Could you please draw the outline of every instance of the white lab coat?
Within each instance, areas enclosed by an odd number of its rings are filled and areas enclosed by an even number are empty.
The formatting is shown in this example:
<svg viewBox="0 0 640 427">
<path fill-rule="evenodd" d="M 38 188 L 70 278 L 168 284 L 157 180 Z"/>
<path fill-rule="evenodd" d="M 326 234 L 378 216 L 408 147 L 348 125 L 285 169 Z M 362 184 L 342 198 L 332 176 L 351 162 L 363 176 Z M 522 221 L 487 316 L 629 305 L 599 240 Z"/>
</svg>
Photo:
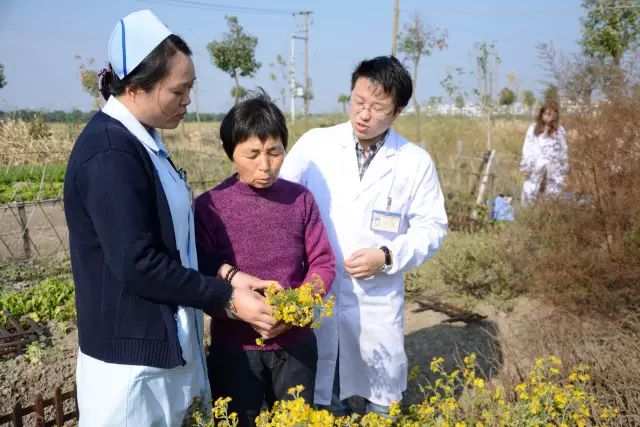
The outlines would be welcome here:
<svg viewBox="0 0 640 427">
<path fill-rule="evenodd" d="M 317 332 L 319 357 L 315 393 L 315 404 L 329 405 L 337 358 L 340 362 L 340 399 L 355 395 L 364 397 L 375 404 L 386 405 L 401 399 L 407 381 L 407 360 L 404 348 L 403 313 L 404 290 L 402 273 L 419 265 L 434 254 L 442 244 L 447 231 L 447 221 L 442 193 L 434 165 L 427 152 L 391 131 L 385 143 L 375 156 L 361 181 L 359 176 L 352 125 L 348 122 L 329 128 L 313 129 L 303 135 L 286 157 L 280 177 L 304 184 L 311 190 L 317 202 L 336 257 L 336 277 L 331 292 L 337 299 L 333 317 L 326 318 Z M 393 252 L 393 268 L 387 273 L 378 273 L 370 280 L 356 280 L 344 271 L 343 263 L 355 250 L 386 245 Z M 372 210 L 385 210 L 389 196 L 390 202 L 389 211 L 402 213 L 399 233 L 371 231 Z"/>
<path fill-rule="evenodd" d="M 534 135 L 535 123 L 528 128 L 523 147 L 520 168 L 527 176 L 523 184 L 521 202 L 523 206 L 531 204 L 541 191 L 541 185 L 546 174 L 546 182 L 543 194 L 558 197 L 562 190 L 566 173 L 568 169 L 568 153 L 564 128 L 560 125 L 555 135 L 550 136 L 543 132 L 539 136 Z"/>
</svg>

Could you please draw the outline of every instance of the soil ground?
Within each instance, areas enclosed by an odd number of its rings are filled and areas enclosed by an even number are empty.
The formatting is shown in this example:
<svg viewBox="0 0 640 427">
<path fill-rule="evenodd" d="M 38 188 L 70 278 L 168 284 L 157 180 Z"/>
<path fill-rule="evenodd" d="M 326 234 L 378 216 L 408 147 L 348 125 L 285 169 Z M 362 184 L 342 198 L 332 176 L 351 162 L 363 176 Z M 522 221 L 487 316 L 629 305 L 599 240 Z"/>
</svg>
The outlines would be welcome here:
<svg viewBox="0 0 640 427">
<path fill-rule="evenodd" d="M 499 377 L 500 369 L 505 363 L 505 348 L 512 350 L 518 346 L 519 332 L 524 325 L 536 321 L 542 321 L 551 311 L 536 301 L 521 296 L 516 300 L 513 310 L 506 313 L 486 303 L 481 303 L 472 309 L 478 313 L 487 315 L 487 319 L 474 323 L 442 323 L 448 316 L 432 311 L 413 312 L 419 307 L 415 299 L 428 299 L 427 295 L 417 295 L 408 300 L 405 306 L 405 320 L 406 348 L 410 366 L 419 365 L 426 368 L 433 357 L 440 356 L 445 357 L 445 367 L 450 370 L 456 362 L 472 351 L 478 353 L 478 363 L 486 377 Z M 36 393 L 42 393 L 45 398 L 50 397 L 56 387 L 61 386 L 63 391 L 70 390 L 74 384 L 77 347 L 76 330 L 71 326 L 64 332 L 59 324 L 52 324 L 48 327 L 50 335 L 36 361 L 24 355 L 0 362 L 0 414 L 9 413 L 18 400 L 23 406 L 31 404 Z M 415 402 L 421 397 L 415 385 L 410 384 L 405 395 L 405 403 Z"/>
</svg>

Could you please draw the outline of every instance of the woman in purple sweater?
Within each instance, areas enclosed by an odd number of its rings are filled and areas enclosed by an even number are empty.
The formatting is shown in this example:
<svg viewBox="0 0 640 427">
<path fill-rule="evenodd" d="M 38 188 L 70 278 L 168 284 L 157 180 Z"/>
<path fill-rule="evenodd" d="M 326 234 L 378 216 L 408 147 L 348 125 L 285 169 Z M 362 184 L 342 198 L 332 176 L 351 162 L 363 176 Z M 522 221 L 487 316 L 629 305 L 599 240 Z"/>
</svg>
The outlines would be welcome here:
<svg viewBox="0 0 640 427">
<path fill-rule="evenodd" d="M 221 275 L 233 284 L 234 270 L 263 279 L 277 281 L 283 288 L 294 288 L 318 275 L 328 292 L 335 276 L 335 259 L 316 204 L 311 193 L 304 186 L 277 178 L 284 159 L 288 133 L 284 116 L 264 92 L 259 92 L 233 107 L 222 121 L 220 132 L 226 154 L 233 162 L 237 172 L 217 186 L 197 198 L 195 208 L 196 238 L 201 271 L 206 272 L 207 259 L 212 253 L 223 257 L 227 264 L 219 270 L 208 273 Z M 307 402 L 313 402 L 317 357 L 316 338 L 309 327 L 301 328 L 282 324 L 270 331 L 262 331 L 234 317 L 231 309 L 211 320 L 212 341 L 208 357 L 208 366 L 213 398 L 231 396 L 230 410 L 238 413 L 241 426 L 252 426 L 264 400 L 271 407 L 275 401 L 288 398 L 287 389 L 300 383 L 305 388 L 302 395 Z M 263 347 L 256 346 L 256 340 L 261 336 L 266 339 Z"/>
</svg>

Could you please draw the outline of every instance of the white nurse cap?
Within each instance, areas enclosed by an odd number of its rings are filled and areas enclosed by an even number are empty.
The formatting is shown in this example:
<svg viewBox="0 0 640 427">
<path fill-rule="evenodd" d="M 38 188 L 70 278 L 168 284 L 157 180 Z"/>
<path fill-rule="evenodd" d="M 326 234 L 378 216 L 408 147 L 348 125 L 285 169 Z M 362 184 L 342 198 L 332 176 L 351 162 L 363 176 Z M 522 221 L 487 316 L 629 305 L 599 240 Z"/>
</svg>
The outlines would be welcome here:
<svg viewBox="0 0 640 427">
<path fill-rule="evenodd" d="M 164 39 L 173 33 L 149 10 L 141 10 L 132 13 L 121 19 L 116 25 L 109 40 L 108 49 L 109 61 L 113 70 L 122 80 L 137 67 Z"/>
</svg>

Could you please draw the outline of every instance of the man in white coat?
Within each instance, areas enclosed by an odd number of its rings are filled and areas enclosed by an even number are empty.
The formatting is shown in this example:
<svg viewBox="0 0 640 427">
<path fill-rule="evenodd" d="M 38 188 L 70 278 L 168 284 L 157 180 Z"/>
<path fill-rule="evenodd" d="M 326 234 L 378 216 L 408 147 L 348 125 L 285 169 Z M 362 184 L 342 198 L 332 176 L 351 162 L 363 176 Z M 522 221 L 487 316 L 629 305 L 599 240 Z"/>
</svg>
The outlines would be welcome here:
<svg viewBox="0 0 640 427">
<path fill-rule="evenodd" d="M 346 399 L 353 396 L 366 398 L 366 411 L 388 414 L 390 403 L 401 400 L 407 379 L 407 358 L 404 349 L 403 313 L 404 293 L 403 273 L 416 267 L 435 254 L 442 244 L 448 228 L 443 197 L 434 164 L 427 152 L 391 130 L 391 125 L 410 100 L 413 88 L 409 73 L 395 57 L 386 56 L 362 61 L 352 73 L 349 122 L 332 127 L 311 129 L 301 137 L 288 154 L 281 170 L 281 177 L 304 184 L 311 190 L 318 204 L 336 256 L 336 278 L 331 291 L 336 297 L 336 312 L 316 330 L 319 354 L 314 402 L 341 416 L 350 411 Z"/>
</svg>

